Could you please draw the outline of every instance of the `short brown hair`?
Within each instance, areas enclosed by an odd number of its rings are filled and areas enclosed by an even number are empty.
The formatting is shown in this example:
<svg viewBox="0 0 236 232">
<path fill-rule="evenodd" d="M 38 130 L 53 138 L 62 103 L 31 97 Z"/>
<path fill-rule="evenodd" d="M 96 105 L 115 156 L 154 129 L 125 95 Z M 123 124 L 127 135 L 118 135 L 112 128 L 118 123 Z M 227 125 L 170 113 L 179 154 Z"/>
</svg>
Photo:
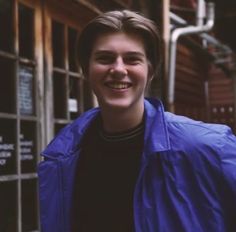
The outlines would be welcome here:
<svg viewBox="0 0 236 232">
<path fill-rule="evenodd" d="M 84 74 L 87 75 L 88 71 L 89 61 L 95 40 L 100 35 L 111 32 L 115 32 L 134 33 L 138 35 L 143 39 L 146 51 L 147 57 L 151 64 L 152 65 L 153 75 L 157 75 L 159 69 L 161 58 L 161 51 L 160 47 L 161 41 L 160 37 L 159 32 L 155 23 L 151 20 L 145 17 L 138 13 L 128 10 L 124 10 L 118 11 L 110 11 L 102 14 L 98 16 L 87 24 L 80 34 L 78 42 L 78 61 L 81 68 Z"/>
</svg>

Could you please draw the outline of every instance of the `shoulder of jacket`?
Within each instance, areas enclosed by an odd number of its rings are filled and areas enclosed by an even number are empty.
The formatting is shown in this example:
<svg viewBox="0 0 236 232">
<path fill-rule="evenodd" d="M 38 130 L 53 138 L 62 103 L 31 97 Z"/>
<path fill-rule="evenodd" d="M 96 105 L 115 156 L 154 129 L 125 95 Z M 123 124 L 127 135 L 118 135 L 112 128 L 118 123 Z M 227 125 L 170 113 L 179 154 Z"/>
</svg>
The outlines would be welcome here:
<svg viewBox="0 0 236 232">
<path fill-rule="evenodd" d="M 189 148 L 193 147 L 193 149 L 199 149 L 203 147 L 205 148 L 207 147 L 213 149 L 219 150 L 222 145 L 232 134 L 232 130 L 228 126 L 219 124 L 207 123 L 201 121 L 197 121 L 184 116 L 180 116 L 167 112 L 166 111 L 165 116 L 167 128 L 171 142 L 175 144 L 183 147 L 185 144 L 185 147 Z"/>
<path fill-rule="evenodd" d="M 221 124 L 207 123 L 202 121 L 198 121 L 187 117 L 185 116 L 177 115 L 169 112 L 165 112 L 165 117 L 167 125 L 167 126 L 172 127 L 174 127 L 188 130 L 190 129 L 199 131 L 202 130 L 206 132 L 219 134 L 219 135 L 231 133 L 231 127 L 230 129 L 227 125 Z"/>
<path fill-rule="evenodd" d="M 96 116 L 99 111 L 99 109 L 98 108 L 94 108 L 84 113 L 71 123 L 66 126 L 58 132 L 58 133 L 47 146 L 42 153 L 43 156 L 54 157 L 62 156 L 66 156 L 72 152 L 80 143 L 81 139 L 85 132 L 85 131 L 91 122 Z"/>
</svg>

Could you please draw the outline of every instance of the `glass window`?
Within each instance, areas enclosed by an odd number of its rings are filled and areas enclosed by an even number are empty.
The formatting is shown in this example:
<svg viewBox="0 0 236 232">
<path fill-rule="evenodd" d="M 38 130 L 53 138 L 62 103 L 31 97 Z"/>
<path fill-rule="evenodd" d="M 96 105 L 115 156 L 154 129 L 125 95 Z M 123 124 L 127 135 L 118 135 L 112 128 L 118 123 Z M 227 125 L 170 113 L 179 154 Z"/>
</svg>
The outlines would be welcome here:
<svg viewBox="0 0 236 232">
<path fill-rule="evenodd" d="M 61 118 L 66 119 L 67 117 L 67 97 L 66 92 L 67 90 L 66 77 L 65 75 L 60 73 L 54 72 L 53 81 L 53 88 L 54 106 L 54 117 L 57 118 Z"/>
<path fill-rule="evenodd" d="M 32 59 L 34 56 L 34 10 L 30 8 L 23 5 L 19 4 L 19 53 L 21 57 L 26 57 L 24 58 Z"/>
<path fill-rule="evenodd" d="M 14 36 L 13 29 L 13 0 L 1 0 L 0 3 L 0 50 L 11 52 L 12 52 L 14 48 L 13 43 L 13 34 Z"/>
<path fill-rule="evenodd" d="M 54 21 L 52 23 L 52 39 L 53 57 L 53 66 L 55 67 L 64 68 L 65 66 L 65 61 L 64 63 L 65 58 L 65 54 L 64 50 L 65 46 L 64 29 L 64 25 L 58 22 Z"/>
<path fill-rule="evenodd" d="M 17 231 L 17 210 L 18 212 L 17 203 L 17 182 L 13 181 L 9 182 L 0 182 L 0 231 L 3 232 L 13 232 Z"/>
<path fill-rule="evenodd" d="M 69 84 L 70 85 L 69 98 L 68 109 L 69 107 L 70 117 L 72 119 L 76 119 L 74 118 L 78 117 L 81 112 L 81 108 L 82 106 L 78 103 L 82 102 L 81 100 L 81 96 L 80 92 L 81 88 L 81 82 L 79 78 L 74 77 L 70 77 Z"/>
<path fill-rule="evenodd" d="M 37 183 L 35 179 L 32 179 L 28 180 L 23 180 L 22 183 L 22 194 L 21 192 L 22 200 L 22 231 L 25 232 L 36 231 L 38 228 L 38 224 L 37 220 L 38 216 L 37 205 L 38 205 L 37 200 Z"/>
<path fill-rule="evenodd" d="M 69 61 L 69 70 L 75 72 L 79 71 L 78 70 L 76 62 L 76 50 L 77 52 L 76 48 L 77 32 L 76 30 L 69 27 L 68 32 L 68 45 Z"/>
<path fill-rule="evenodd" d="M 6 58 L 0 57 L 0 68 L 1 72 L 0 79 L 0 112 L 12 113 L 16 112 L 15 97 L 15 80 L 14 75 L 15 77 L 15 63 L 13 60 Z"/>
</svg>

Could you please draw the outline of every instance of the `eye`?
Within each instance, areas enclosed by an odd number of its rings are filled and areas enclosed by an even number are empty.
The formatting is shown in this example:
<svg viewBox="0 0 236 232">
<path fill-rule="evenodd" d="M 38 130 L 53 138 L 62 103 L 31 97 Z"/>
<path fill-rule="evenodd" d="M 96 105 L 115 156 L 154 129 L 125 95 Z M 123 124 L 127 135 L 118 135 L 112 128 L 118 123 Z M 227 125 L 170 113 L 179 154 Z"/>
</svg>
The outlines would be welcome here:
<svg viewBox="0 0 236 232">
<path fill-rule="evenodd" d="M 124 58 L 125 63 L 132 65 L 134 65 L 138 64 L 142 62 L 142 59 L 140 57 L 136 56 L 129 56 Z"/>
<path fill-rule="evenodd" d="M 114 62 L 114 57 L 110 55 L 98 55 L 100 56 L 96 56 L 95 60 L 99 63 L 104 64 L 109 64 Z"/>
</svg>

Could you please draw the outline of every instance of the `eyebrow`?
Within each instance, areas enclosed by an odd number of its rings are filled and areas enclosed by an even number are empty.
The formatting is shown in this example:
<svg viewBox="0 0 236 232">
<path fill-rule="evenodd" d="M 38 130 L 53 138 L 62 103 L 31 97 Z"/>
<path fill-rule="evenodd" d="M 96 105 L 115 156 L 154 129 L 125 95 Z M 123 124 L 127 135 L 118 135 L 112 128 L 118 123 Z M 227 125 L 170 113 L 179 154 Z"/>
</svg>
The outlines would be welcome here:
<svg viewBox="0 0 236 232">
<path fill-rule="evenodd" d="M 106 54 L 109 55 L 113 55 L 116 53 L 111 50 L 97 50 L 99 51 L 95 51 L 94 55 L 97 56 Z M 124 53 L 126 54 L 124 55 L 132 56 L 136 56 L 145 57 L 146 55 L 144 53 L 135 51 L 129 51 Z"/>
</svg>

